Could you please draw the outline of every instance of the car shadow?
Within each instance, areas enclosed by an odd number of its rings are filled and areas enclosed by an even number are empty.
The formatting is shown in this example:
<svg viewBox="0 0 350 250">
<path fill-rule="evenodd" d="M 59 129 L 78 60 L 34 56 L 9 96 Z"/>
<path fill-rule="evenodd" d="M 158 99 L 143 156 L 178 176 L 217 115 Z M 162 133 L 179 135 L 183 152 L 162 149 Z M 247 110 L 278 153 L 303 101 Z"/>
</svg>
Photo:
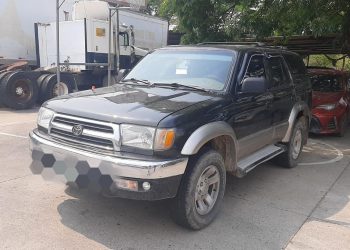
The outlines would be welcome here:
<svg viewBox="0 0 350 250">
<path fill-rule="evenodd" d="M 38 113 L 38 111 L 40 107 L 41 106 L 36 106 L 30 109 L 19 110 L 15 110 L 8 108 L 5 106 L 1 104 L 0 105 L 0 111 L 4 111 L 9 112 L 20 114 L 33 114 Z"/>
<path fill-rule="evenodd" d="M 136 248 L 188 248 L 210 248 L 210 242 L 222 242 L 231 245 L 235 242 L 242 242 L 246 249 L 258 246 L 263 249 L 281 249 L 298 230 L 308 216 L 325 194 L 327 190 L 343 169 L 341 164 L 348 164 L 348 159 L 343 159 L 339 167 L 329 166 L 306 166 L 289 169 L 282 168 L 270 163 L 262 165 L 241 179 L 229 175 L 222 210 L 213 224 L 201 231 L 191 231 L 178 226 L 171 220 L 170 213 L 171 200 L 166 200 L 153 202 L 137 201 L 115 198 L 108 198 L 83 190 L 77 190 L 73 188 L 67 188 L 66 193 L 70 197 L 61 203 L 57 209 L 63 225 L 108 248 Z M 319 214 L 317 219 L 326 220 L 339 212 L 350 202 L 343 197 L 350 197 L 350 188 L 346 194 L 342 194 L 343 198 Z M 225 248 L 229 248 L 227 244 Z"/>
</svg>

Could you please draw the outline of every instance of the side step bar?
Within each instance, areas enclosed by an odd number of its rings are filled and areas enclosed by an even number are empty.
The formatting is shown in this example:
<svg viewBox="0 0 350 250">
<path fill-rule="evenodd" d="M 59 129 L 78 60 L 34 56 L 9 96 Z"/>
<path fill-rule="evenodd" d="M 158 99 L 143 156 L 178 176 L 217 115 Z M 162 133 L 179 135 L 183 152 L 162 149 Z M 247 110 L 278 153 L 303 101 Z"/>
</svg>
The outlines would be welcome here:
<svg viewBox="0 0 350 250">
<path fill-rule="evenodd" d="M 284 152 L 286 149 L 284 145 L 268 145 L 251 155 L 244 158 L 238 162 L 236 176 L 238 177 L 242 177 L 252 170 L 257 166 Z"/>
</svg>

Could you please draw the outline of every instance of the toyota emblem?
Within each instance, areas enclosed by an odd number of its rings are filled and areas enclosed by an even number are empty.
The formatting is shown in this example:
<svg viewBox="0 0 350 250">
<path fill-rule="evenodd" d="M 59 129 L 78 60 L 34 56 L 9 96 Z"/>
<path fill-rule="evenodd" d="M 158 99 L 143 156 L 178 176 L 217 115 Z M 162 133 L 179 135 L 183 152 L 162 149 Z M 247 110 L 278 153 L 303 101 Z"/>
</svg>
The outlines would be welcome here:
<svg viewBox="0 0 350 250">
<path fill-rule="evenodd" d="M 82 135 L 83 131 L 83 126 L 79 125 L 74 125 L 72 129 L 72 133 L 76 136 L 78 136 Z"/>
</svg>

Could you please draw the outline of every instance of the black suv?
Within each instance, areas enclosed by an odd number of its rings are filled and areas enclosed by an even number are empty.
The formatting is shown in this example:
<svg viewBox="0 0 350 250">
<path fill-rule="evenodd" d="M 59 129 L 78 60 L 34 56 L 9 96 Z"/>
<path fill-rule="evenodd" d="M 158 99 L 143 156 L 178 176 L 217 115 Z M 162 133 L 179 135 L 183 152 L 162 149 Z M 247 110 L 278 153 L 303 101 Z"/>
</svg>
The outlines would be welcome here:
<svg viewBox="0 0 350 250">
<path fill-rule="evenodd" d="M 155 200 L 173 198 L 171 208 L 177 223 L 193 229 L 200 229 L 208 225 L 215 217 L 223 200 L 226 182 L 226 173 L 241 177 L 260 164 L 275 157 L 276 162 L 290 168 L 296 166 L 298 158 L 307 139 L 310 116 L 311 86 L 302 59 L 296 54 L 280 48 L 267 47 L 256 44 L 245 45 L 229 44 L 203 44 L 195 46 L 180 46 L 158 49 L 149 54 L 128 74 L 119 83 L 109 87 L 79 92 L 47 101 L 39 111 L 38 126 L 30 135 L 33 162 L 31 168 L 33 173 L 48 176 L 56 175 L 66 183 L 107 193 L 112 196 L 143 200 Z"/>
</svg>

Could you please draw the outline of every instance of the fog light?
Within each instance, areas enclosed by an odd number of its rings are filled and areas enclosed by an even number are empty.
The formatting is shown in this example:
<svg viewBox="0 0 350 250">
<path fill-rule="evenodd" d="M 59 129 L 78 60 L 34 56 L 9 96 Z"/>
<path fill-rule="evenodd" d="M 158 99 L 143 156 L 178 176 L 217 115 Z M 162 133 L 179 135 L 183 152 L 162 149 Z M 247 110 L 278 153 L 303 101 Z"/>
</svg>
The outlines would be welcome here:
<svg viewBox="0 0 350 250">
<path fill-rule="evenodd" d="M 152 185 L 148 182 L 143 182 L 142 186 L 145 191 L 146 191 L 150 190 L 151 186 Z"/>
<path fill-rule="evenodd" d="M 134 191 L 138 191 L 138 182 L 136 181 L 121 179 L 116 179 L 116 185 L 118 188 L 130 190 Z"/>
</svg>

